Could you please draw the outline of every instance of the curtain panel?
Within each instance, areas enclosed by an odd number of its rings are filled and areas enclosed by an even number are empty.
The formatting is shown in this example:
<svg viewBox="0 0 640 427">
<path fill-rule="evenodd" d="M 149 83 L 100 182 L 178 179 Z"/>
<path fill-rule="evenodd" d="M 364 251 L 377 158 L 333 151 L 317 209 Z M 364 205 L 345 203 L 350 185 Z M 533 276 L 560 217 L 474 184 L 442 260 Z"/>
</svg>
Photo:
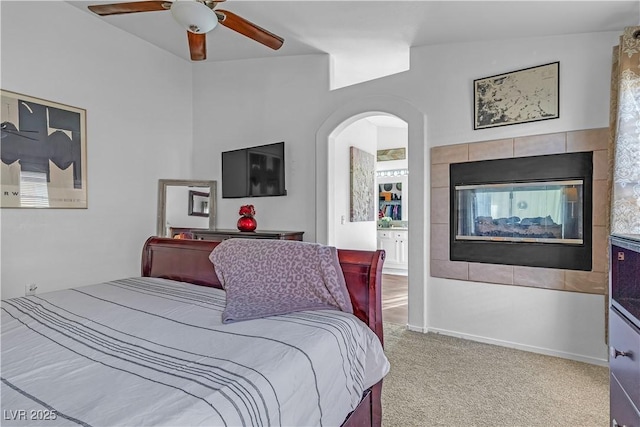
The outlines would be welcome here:
<svg viewBox="0 0 640 427">
<path fill-rule="evenodd" d="M 611 233 L 622 234 L 640 234 L 640 26 L 625 28 L 624 33 L 620 38 L 620 44 L 614 48 L 612 71 L 610 129 L 611 133 L 610 146 L 611 196 L 611 219 L 610 225 Z"/>
</svg>

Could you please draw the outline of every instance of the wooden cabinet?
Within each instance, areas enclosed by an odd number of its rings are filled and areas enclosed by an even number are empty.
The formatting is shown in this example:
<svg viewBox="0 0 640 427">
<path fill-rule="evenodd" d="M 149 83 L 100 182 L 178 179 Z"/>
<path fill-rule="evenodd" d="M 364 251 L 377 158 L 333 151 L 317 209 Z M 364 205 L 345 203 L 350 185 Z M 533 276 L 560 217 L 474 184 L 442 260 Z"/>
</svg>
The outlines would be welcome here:
<svg viewBox="0 0 640 427">
<path fill-rule="evenodd" d="M 611 426 L 617 425 L 631 427 L 640 427 L 640 331 L 614 308 L 610 310 L 609 321 L 610 357 L 610 398 Z"/>
<path fill-rule="evenodd" d="M 215 230 L 192 230 L 193 238 L 199 240 L 222 241 L 231 238 L 271 239 L 284 240 L 291 240 L 302 241 L 304 232 L 292 231 L 264 231 L 242 232 L 237 230 L 227 229 L 219 229 Z"/>
<path fill-rule="evenodd" d="M 386 254 L 384 267 L 386 268 L 406 270 L 408 267 L 408 230 L 394 230 L 393 228 L 386 229 L 378 229 L 377 234 L 377 248 L 385 250 Z"/>
<path fill-rule="evenodd" d="M 630 236 L 621 237 L 611 236 L 610 292 L 609 337 L 610 352 L 609 356 L 610 374 L 610 415 L 611 426 L 640 427 L 640 320 L 638 316 L 640 305 L 640 239 Z"/>
<path fill-rule="evenodd" d="M 629 399 L 622 387 L 615 376 L 611 373 L 610 378 L 610 399 L 611 427 L 633 427 L 640 426 L 640 415 Z"/>
</svg>

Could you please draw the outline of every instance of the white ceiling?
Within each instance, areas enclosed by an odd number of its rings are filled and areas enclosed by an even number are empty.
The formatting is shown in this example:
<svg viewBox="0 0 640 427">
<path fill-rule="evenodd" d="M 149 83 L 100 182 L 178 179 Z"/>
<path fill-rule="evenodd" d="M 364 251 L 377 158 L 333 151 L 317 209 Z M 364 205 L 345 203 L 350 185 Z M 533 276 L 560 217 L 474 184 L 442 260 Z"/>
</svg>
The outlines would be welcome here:
<svg viewBox="0 0 640 427">
<path fill-rule="evenodd" d="M 625 26 L 640 25 L 640 5 L 639 1 L 428 1 L 424 0 L 402 1 L 391 0 L 383 1 L 305 1 L 259 1 L 229 0 L 217 6 L 221 9 L 226 9 L 284 38 L 285 42 L 280 50 L 274 51 L 225 27 L 219 25 L 207 35 L 208 61 L 218 61 L 317 53 L 342 54 L 353 52 L 374 51 L 379 48 L 419 46 L 461 42 L 484 41 L 505 38 L 518 38 L 609 31 L 621 31 Z M 119 3 L 116 1 L 85 1 L 68 2 L 94 17 L 122 29 L 187 60 L 189 56 L 186 33 L 173 19 L 169 11 L 148 12 L 104 17 L 96 16 L 86 8 L 91 4 Z"/>
</svg>

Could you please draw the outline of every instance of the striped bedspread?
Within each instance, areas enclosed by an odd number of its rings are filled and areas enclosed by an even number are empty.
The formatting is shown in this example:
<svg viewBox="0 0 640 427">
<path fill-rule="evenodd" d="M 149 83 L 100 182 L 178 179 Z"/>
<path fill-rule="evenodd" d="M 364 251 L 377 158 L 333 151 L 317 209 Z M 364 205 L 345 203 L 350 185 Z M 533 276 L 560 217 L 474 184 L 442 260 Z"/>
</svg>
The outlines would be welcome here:
<svg viewBox="0 0 640 427">
<path fill-rule="evenodd" d="M 356 407 L 364 390 L 384 376 L 389 368 L 378 339 L 366 325 L 352 315 L 334 310 L 307 311 L 223 325 L 220 318 L 225 305 L 225 294 L 221 290 L 154 278 L 131 278 L 111 282 L 2 301 L 2 357 L 1 361 L 2 425 L 183 426 L 329 426 L 340 425 L 348 413 Z"/>
</svg>

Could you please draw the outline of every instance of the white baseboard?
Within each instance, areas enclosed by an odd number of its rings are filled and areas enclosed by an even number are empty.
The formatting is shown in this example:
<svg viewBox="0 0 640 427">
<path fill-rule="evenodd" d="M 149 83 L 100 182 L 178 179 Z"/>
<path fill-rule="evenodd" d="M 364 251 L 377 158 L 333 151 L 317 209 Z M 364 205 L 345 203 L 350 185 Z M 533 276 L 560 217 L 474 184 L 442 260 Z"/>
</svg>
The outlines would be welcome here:
<svg viewBox="0 0 640 427">
<path fill-rule="evenodd" d="M 429 331 L 425 328 L 414 326 L 407 324 L 406 326 L 408 330 L 417 332 L 426 333 Z"/>
<path fill-rule="evenodd" d="M 404 276 L 408 276 L 408 269 L 404 268 L 383 267 L 383 274 L 398 275 Z"/>
<path fill-rule="evenodd" d="M 518 343 L 490 338 L 447 330 L 436 328 L 418 328 L 407 325 L 408 330 L 427 333 L 431 332 L 484 343 L 536 353 L 551 356 L 587 363 L 600 366 L 608 367 L 609 363 L 607 359 L 602 359 L 544 348 Z"/>
</svg>

